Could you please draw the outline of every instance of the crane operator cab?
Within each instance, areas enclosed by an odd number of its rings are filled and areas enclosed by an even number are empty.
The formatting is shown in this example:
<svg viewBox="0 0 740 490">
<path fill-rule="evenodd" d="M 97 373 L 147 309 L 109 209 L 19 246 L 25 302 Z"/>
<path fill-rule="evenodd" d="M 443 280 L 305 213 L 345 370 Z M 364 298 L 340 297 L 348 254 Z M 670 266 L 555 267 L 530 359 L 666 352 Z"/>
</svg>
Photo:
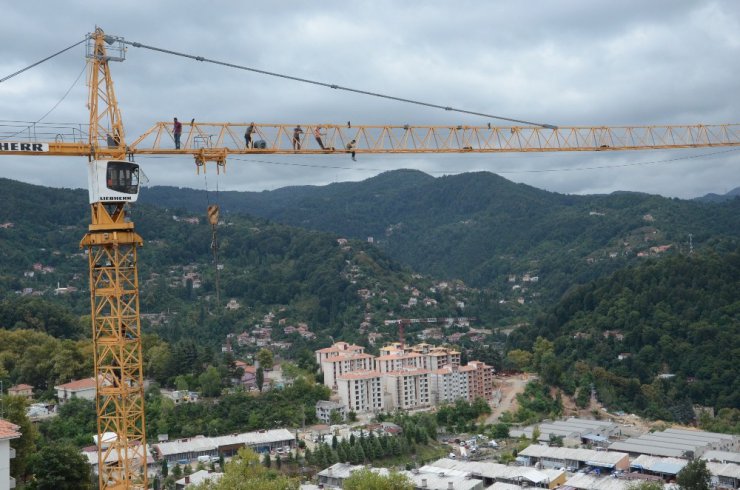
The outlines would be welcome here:
<svg viewBox="0 0 740 490">
<path fill-rule="evenodd" d="M 99 202 L 106 203 L 115 203 L 136 202 L 139 193 L 140 179 L 140 172 L 139 165 L 128 161 L 106 160 L 95 160 L 88 163 L 88 180 L 89 200 L 90 204 Z"/>
</svg>

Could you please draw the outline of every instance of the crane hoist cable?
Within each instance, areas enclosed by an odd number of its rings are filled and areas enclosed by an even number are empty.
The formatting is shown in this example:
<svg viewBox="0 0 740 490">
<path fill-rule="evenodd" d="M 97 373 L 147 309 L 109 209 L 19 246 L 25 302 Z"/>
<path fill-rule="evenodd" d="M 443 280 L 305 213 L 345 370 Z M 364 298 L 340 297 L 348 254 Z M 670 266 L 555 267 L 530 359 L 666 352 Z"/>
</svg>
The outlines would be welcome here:
<svg viewBox="0 0 740 490">
<path fill-rule="evenodd" d="M 555 125 L 527 121 L 458 108 L 395 96 L 323 82 L 255 68 L 184 53 L 121 39 L 120 42 L 139 48 L 143 48 L 167 54 L 188 58 L 199 61 L 261 74 L 314 85 L 339 90 L 406 103 L 449 111 L 478 116 L 551 129 L 557 129 Z"/>
<path fill-rule="evenodd" d="M 220 206 L 216 203 L 211 203 L 208 187 L 207 175 L 204 171 L 204 182 L 207 207 L 206 206 L 208 220 L 211 227 L 211 248 L 215 272 L 216 305 L 220 307 L 220 279 L 219 256 L 219 246 L 217 233 L 217 229 L 219 218 Z M 217 176 L 216 181 L 216 200 L 218 203 L 219 191 L 219 180 Z"/>
</svg>

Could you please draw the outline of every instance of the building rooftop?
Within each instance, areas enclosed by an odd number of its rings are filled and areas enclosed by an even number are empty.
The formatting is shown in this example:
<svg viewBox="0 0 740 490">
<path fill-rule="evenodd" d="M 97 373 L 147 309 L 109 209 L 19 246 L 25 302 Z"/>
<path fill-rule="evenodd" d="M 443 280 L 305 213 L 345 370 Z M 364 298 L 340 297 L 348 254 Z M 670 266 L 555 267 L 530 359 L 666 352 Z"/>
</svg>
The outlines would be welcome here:
<svg viewBox="0 0 740 490">
<path fill-rule="evenodd" d="M 609 448 L 619 450 L 656 456 L 677 457 L 683 457 L 687 451 L 696 452 L 701 449 L 709 446 L 730 447 L 737 441 L 736 436 L 725 434 L 685 429 L 668 428 L 664 431 L 645 434 L 639 437 L 630 438 L 625 441 L 619 441 L 611 444 Z"/>
<path fill-rule="evenodd" d="M 701 459 L 723 463 L 735 463 L 740 464 L 740 452 L 720 451 L 711 450 L 705 452 L 701 457 Z"/>
<path fill-rule="evenodd" d="M 421 357 L 423 355 L 415 352 L 409 353 L 401 353 L 400 351 L 398 353 L 379 356 L 375 359 L 379 361 L 388 360 L 402 359 L 417 358 Z"/>
<path fill-rule="evenodd" d="M 732 463 L 720 463 L 708 462 L 707 467 L 712 475 L 725 477 L 732 478 L 736 480 L 740 480 L 740 465 Z"/>
<path fill-rule="evenodd" d="M 322 353 L 339 352 L 354 351 L 361 351 L 365 349 L 361 346 L 356 345 L 352 344 L 349 344 L 345 342 L 338 342 L 329 347 L 320 349 L 315 352 Z"/>
<path fill-rule="evenodd" d="M 381 373 L 377 371 L 367 370 L 359 370 L 341 374 L 342 375 L 337 376 L 337 380 L 367 379 L 378 378 L 381 376 Z"/>
<path fill-rule="evenodd" d="M 587 474 L 579 474 L 577 473 L 567 480 L 562 488 L 572 488 L 582 490 L 626 490 L 634 486 L 636 482 L 628 480 L 615 478 L 609 476 L 600 477 Z"/>
<path fill-rule="evenodd" d="M 90 377 L 79 380 L 74 380 L 67 383 L 55 386 L 55 390 L 64 389 L 70 391 L 77 391 L 91 389 L 96 389 L 96 381 L 94 377 Z"/>
<path fill-rule="evenodd" d="M 21 437 L 22 435 L 19 431 L 20 427 L 10 422 L 0 418 L 0 440 L 9 439 L 15 439 Z"/>
<path fill-rule="evenodd" d="M 431 373 L 428 369 L 420 368 L 403 368 L 403 369 L 391 371 L 382 374 L 389 376 L 397 376 L 418 375 L 423 375 Z"/>
<path fill-rule="evenodd" d="M 492 479 L 521 480 L 525 480 L 534 484 L 554 480 L 561 476 L 564 472 L 560 470 L 550 469 L 543 469 L 539 470 L 531 467 L 515 466 L 509 466 L 501 464 L 486 462 L 458 461 L 446 458 L 443 458 L 432 463 L 429 466 L 467 472 L 476 477 L 483 477 Z"/>
<path fill-rule="evenodd" d="M 625 441 L 618 441 L 610 444 L 609 449 L 611 451 L 616 450 L 631 453 L 647 454 L 655 456 L 676 457 L 682 457 L 686 451 L 680 449 L 657 446 L 649 444 L 645 442 L 637 442 L 636 438 L 634 442 L 630 442 L 632 439 Z"/>
<path fill-rule="evenodd" d="M 197 485 L 206 481 L 216 482 L 223 477 L 223 473 L 212 473 L 205 470 L 199 470 L 189 475 L 189 485 Z M 176 481 L 176 484 L 179 485 L 186 486 L 186 476 L 181 479 Z"/>
<path fill-rule="evenodd" d="M 671 457 L 657 457 L 642 454 L 631 462 L 630 467 L 657 473 L 675 475 L 688 463 L 688 460 Z"/>
<path fill-rule="evenodd" d="M 361 359 L 373 358 L 373 356 L 369 354 L 363 353 L 347 353 L 334 356 L 330 357 L 322 360 L 322 363 L 332 363 L 341 362 L 346 360 Z"/>
<path fill-rule="evenodd" d="M 214 451 L 220 447 L 225 446 L 242 444 L 248 446 L 275 443 L 283 441 L 291 441 L 295 439 L 295 435 L 286 429 L 275 429 L 265 431 L 244 433 L 214 437 L 197 436 L 192 438 L 160 443 L 155 445 L 161 457 L 190 452 L 203 452 Z"/>
<path fill-rule="evenodd" d="M 424 466 L 416 471 L 402 471 L 401 473 L 410 479 L 414 484 L 415 488 L 425 488 L 429 490 L 447 490 L 450 488 L 457 490 L 473 490 L 477 488 L 481 485 L 481 480 L 472 478 L 469 472 L 431 466 Z"/>
<path fill-rule="evenodd" d="M 628 454 L 620 452 L 600 451 L 585 449 L 579 449 L 556 447 L 550 447 L 542 445 L 534 444 L 519 452 L 519 456 L 543 458 L 549 458 L 563 460 L 571 460 L 583 462 L 593 466 L 597 466 L 612 467 L 624 458 L 628 458 Z"/>
<path fill-rule="evenodd" d="M 9 393 L 11 391 L 19 391 L 33 389 L 33 386 L 26 384 L 19 384 L 8 388 Z"/>
<path fill-rule="evenodd" d="M 550 433 L 556 436 L 571 437 L 579 437 L 585 434 L 608 435 L 617 429 L 617 425 L 611 422 L 586 419 L 572 418 L 568 419 L 542 423 L 537 425 L 540 435 L 539 440 L 548 441 Z M 518 437 L 522 435 L 531 439 L 535 425 L 509 431 L 512 437 Z"/>
</svg>

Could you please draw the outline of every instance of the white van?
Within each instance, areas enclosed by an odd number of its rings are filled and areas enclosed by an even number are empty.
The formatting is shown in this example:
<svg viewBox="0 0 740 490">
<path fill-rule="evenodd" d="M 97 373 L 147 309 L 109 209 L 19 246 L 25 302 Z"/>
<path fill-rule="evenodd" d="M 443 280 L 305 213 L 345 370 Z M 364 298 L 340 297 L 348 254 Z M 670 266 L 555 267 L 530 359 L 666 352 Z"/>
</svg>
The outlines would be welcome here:
<svg viewBox="0 0 740 490">
<path fill-rule="evenodd" d="M 202 455 L 197 457 L 197 461 L 200 463 L 207 463 L 211 461 L 211 457 L 207 455 Z"/>
</svg>

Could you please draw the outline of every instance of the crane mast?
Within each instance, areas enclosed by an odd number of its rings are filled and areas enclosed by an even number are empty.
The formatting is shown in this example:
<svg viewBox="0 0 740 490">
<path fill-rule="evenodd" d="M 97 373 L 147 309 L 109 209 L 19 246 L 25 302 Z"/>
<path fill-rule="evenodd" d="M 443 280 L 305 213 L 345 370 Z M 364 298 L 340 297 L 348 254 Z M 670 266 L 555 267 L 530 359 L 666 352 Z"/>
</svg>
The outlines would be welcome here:
<svg viewBox="0 0 740 490">
<path fill-rule="evenodd" d="M 98 200 L 91 203 L 91 224 L 80 244 L 88 252 L 92 331 L 96 393 L 98 464 L 99 485 L 101 489 L 147 488 L 144 393 L 137 257 L 137 248 L 143 245 L 143 239 L 134 231 L 134 223 L 127 219 L 127 204 L 123 202 L 107 202 Z M 88 47 L 90 128 L 89 133 L 90 162 L 106 157 L 121 160 L 125 158 L 124 132 L 109 68 L 109 61 L 118 59 L 107 54 L 106 44 L 115 43 L 115 39 L 105 35 L 101 29 L 90 36 Z M 102 131 L 107 131 L 104 146 Z"/>
</svg>

